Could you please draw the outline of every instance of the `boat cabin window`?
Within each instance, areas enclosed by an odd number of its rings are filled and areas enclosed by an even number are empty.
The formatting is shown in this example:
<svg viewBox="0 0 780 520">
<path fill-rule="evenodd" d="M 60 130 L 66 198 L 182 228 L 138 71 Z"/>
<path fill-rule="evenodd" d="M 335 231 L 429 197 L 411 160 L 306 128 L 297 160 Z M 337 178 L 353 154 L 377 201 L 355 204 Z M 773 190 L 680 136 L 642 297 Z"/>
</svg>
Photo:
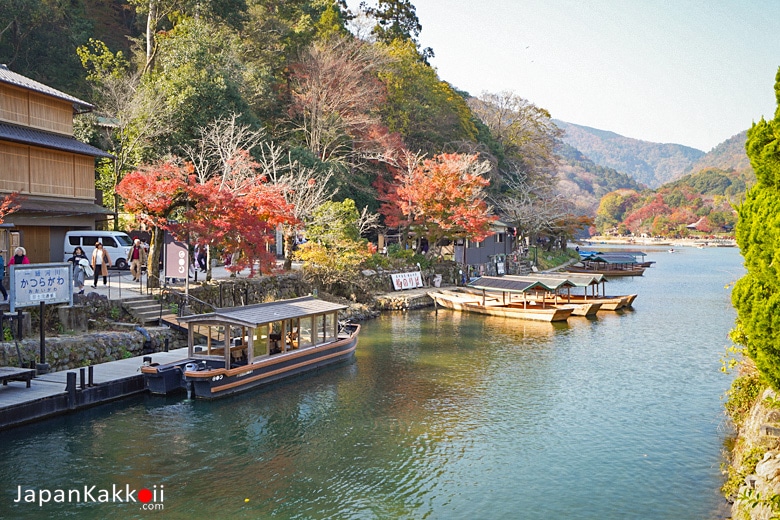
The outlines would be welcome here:
<svg viewBox="0 0 780 520">
<path fill-rule="evenodd" d="M 313 345 L 312 333 L 313 329 L 313 317 L 309 316 L 308 317 L 300 318 L 299 323 L 298 335 L 299 347 L 301 348 Z"/>
<path fill-rule="evenodd" d="M 318 342 L 324 342 L 334 340 L 337 336 L 337 332 L 336 328 L 337 322 L 335 313 L 328 313 L 317 318 L 318 326 Z"/>
<path fill-rule="evenodd" d="M 286 350 L 299 348 L 299 318 L 294 318 L 286 321 L 285 328 L 286 331 L 285 336 Z"/>
<path fill-rule="evenodd" d="M 276 354 L 284 351 L 284 344 L 283 340 L 285 333 L 285 324 L 281 321 L 276 321 L 269 324 L 270 328 L 269 333 L 269 354 Z"/>
</svg>

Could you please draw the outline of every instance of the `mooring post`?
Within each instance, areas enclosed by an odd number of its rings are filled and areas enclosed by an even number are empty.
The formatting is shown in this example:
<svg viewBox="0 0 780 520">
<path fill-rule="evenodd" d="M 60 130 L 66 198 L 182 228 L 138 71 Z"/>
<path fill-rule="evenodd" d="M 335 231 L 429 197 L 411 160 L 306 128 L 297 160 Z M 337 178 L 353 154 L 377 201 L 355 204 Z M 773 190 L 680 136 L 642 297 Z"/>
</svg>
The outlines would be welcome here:
<svg viewBox="0 0 780 520">
<path fill-rule="evenodd" d="M 45 374 L 49 372 L 50 367 L 46 360 L 45 333 L 45 302 L 41 300 L 40 305 L 40 362 L 36 366 L 36 370 L 38 374 Z"/>
<path fill-rule="evenodd" d="M 92 365 L 88 366 L 88 386 L 90 387 L 94 386 L 94 368 Z"/>
<path fill-rule="evenodd" d="M 169 351 L 169 338 L 165 338 L 164 343 L 164 351 L 167 352 Z"/>
<path fill-rule="evenodd" d="M 21 309 L 19 309 L 18 308 L 16 317 L 17 321 L 17 337 L 20 341 L 21 340 L 23 336 L 23 317 Z"/>
<path fill-rule="evenodd" d="M 80 381 L 80 387 L 82 390 L 86 388 L 86 369 L 83 367 L 79 369 Z"/>
<path fill-rule="evenodd" d="M 71 409 L 75 408 L 76 400 L 76 372 L 68 372 L 66 375 L 66 388 L 68 404 L 68 408 Z"/>
</svg>

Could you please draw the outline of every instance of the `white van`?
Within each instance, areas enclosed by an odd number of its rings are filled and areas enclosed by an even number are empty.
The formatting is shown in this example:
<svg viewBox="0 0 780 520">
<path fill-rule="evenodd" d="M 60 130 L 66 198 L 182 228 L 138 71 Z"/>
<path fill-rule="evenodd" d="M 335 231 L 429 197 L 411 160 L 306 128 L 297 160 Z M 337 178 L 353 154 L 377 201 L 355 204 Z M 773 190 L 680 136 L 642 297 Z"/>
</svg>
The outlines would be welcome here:
<svg viewBox="0 0 780 520">
<path fill-rule="evenodd" d="M 109 231 L 102 231 L 83 230 L 79 231 L 68 231 L 65 236 L 64 243 L 64 262 L 72 257 L 76 247 L 81 247 L 88 258 L 90 258 L 97 242 L 101 242 L 104 248 L 108 253 L 113 265 L 120 269 L 124 269 L 128 268 L 127 250 L 133 243 L 132 239 L 125 232 Z"/>
</svg>

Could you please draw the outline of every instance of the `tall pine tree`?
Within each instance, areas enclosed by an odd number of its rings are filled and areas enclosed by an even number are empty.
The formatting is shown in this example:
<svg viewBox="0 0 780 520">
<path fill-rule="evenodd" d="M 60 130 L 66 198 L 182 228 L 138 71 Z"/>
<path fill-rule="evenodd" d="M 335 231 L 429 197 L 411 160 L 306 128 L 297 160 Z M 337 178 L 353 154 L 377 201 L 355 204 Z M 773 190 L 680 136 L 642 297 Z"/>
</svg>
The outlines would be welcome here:
<svg viewBox="0 0 780 520">
<path fill-rule="evenodd" d="M 754 360 L 758 368 L 775 389 L 780 389 L 780 69 L 776 76 L 775 88 L 778 105 L 774 119 L 767 121 L 762 119 L 749 130 L 746 147 L 748 156 L 757 176 L 757 184 L 749 190 L 743 203 L 738 209 L 739 217 L 736 236 L 738 244 L 744 257 L 747 274 L 737 282 L 731 298 L 738 314 L 737 327 L 733 338 L 744 345 L 748 356 Z"/>
</svg>

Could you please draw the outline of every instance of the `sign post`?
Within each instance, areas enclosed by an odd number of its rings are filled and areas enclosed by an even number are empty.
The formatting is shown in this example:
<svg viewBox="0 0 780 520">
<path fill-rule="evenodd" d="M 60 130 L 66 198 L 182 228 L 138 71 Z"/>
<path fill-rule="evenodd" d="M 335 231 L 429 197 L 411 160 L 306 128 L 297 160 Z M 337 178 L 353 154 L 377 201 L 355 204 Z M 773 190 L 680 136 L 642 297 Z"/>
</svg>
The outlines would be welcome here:
<svg viewBox="0 0 780 520">
<path fill-rule="evenodd" d="M 73 302 L 73 293 L 72 289 L 73 273 L 71 264 L 64 262 L 62 263 L 28 264 L 10 264 L 10 289 L 9 294 L 11 314 L 18 308 L 34 306 L 40 306 L 40 361 L 37 367 L 39 373 L 47 373 L 50 366 L 46 363 L 45 340 L 45 304 L 67 303 L 72 306 Z M 21 310 L 18 318 L 19 322 L 18 326 L 21 331 Z"/>
</svg>

